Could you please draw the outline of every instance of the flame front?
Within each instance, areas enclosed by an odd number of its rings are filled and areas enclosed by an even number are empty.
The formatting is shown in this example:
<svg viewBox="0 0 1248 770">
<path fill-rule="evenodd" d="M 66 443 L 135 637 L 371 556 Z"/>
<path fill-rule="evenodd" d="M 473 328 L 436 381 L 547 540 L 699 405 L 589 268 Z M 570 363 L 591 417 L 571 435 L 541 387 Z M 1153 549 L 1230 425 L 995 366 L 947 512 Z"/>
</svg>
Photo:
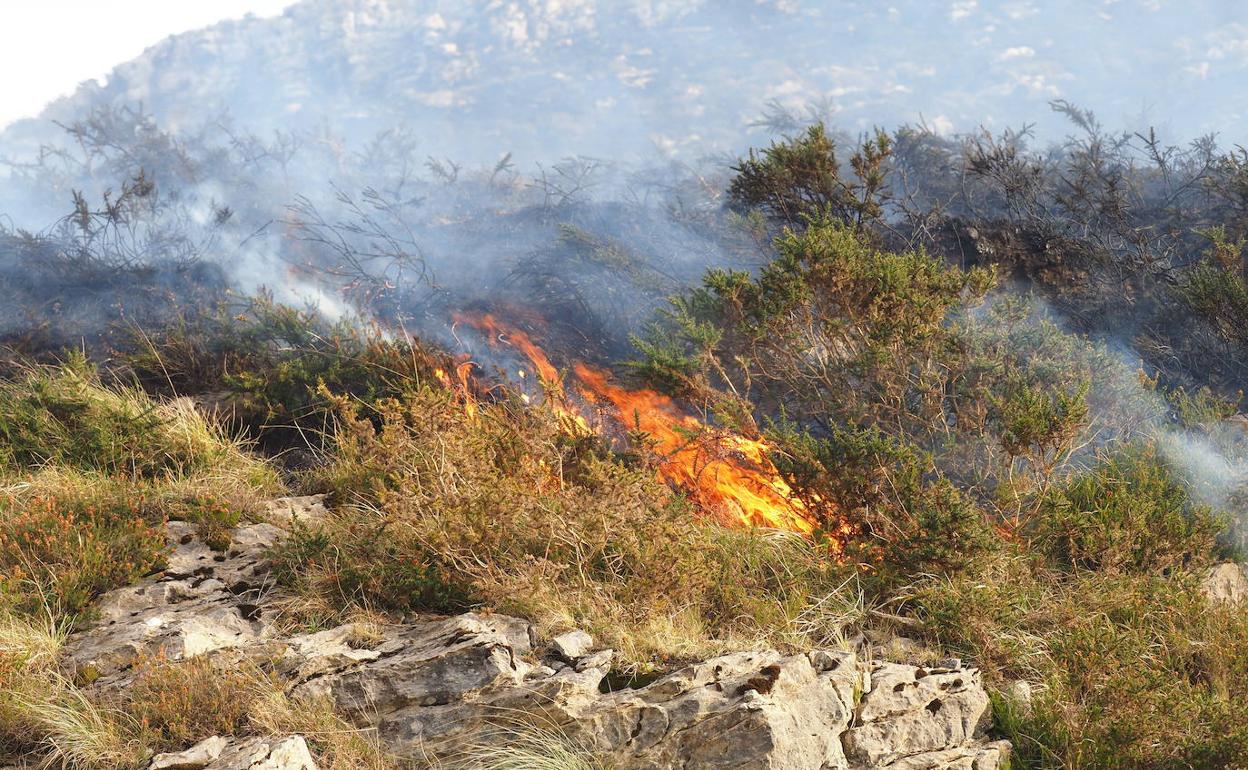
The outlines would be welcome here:
<svg viewBox="0 0 1248 770">
<path fill-rule="evenodd" d="M 574 372 L 582 386 L 582 394 L 594 401 L 605 399 L 615 410 L 617 419 L 627 427 L 646 432 L 663 458 L 658 471 L 665 481 L 688 490 L 700 505 L 732 522 L 790 530 L 810 535 L 814 528 L 810 513 L 766 455 L 771 447 L 764 441 L 725 431 L 716 430 L 679 408 L 671 398 L 652 390 L 628 390 L 613 383 L 608 372 L 579 363 L 574 366 Z"/>
<path fill-rule="evenodd" d="M 650 389 L 630 390 L 614 383 L 609 372 L 578 362 L 572 367 L 577 394 L 600 409 L 623 427 L 645 432 L 661 459 L 657 472 L 665 482 L 684 489 L 699 506 L 728 523 L 778 528 L 810 535 L 814 530 L 814 517 L 768 458 L 770 447 L 765 441 L 713 428 L 680 407 L 671 398 Z M 592 431 L 588 419 L 567 401 L 558 369 L 528 334 L 487 314 L 476 316 L 461 314 L 454 319 L 488 333 L 490 346 L 507 345 L 523 354 L 539 374 L 548 403 L 569 422 L 570 429 L 587 434 Z"/>
</svg>

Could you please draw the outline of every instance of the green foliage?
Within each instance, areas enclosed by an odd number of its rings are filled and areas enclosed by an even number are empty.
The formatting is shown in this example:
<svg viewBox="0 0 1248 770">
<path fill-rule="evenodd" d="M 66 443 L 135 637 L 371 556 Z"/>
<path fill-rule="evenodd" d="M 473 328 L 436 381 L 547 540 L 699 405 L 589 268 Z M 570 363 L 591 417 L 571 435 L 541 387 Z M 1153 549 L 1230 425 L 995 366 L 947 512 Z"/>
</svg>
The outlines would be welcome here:
<svg viewBox="0 0 1248 770">
<path fill-rule="evenodd" d="M 423 382 L 434 382 L 436 369 L 451 370 L 450 358 L 416 341 L 396 341 L 376 329 L 358 326 L 348 321 L 330 324 L 313 311 L 301 311 L 260 295 L 240 311 L 223 306 L 203 315 L 185 317 L 154 336 L 141 334 L 124 360 L 149 391 L 173 395 L 202 395 L 215 399 L 217 408 L 268 448 L 278 449 L 294 445 L 318 445 L 322 433 L 333 428 L 324 389 L 348 395 L 369 404 L 398 395 Z"/>
<path fill-rule="evenodd" d="M 1007 377 L 1003 394 L 994 400 L 1001 425 L 1000 445 L 1012 456 L 1026 456 L 1031 453 L 1055 453 L 1068 446 L 1086 425 L 1088 414 L 1087 394 L 1091 384 L 1083 381 L 1073 393 L 1056 391 L 1039 383 L 1028 381 L 1016 373 Z"/>
<path fill-rule="evenodd" d="M 915 592 L 916 612 L 939 644 L 986 667 L 990 683 L 1022 678 L 1032 683 L 1034 694 L 1030 707 L 1006 703 L 998 696 L 997 725 L 1015 745 L 1014 767 L 1045 770 L 1222 767 L 1243 757 L 1248 747 L 1248 723 L 1239 705 L 1248 697 L 1244 676 L 1248 669 L 1248 617 L 1239 606 L 1211 605 L 1200 590 L 1196 574 L 1180 571 L 1168 576 L 1115 574 L 1084 571 L 1054 577 L 1026 554 L 1003 555 L 975 573 L 922 585 Z"/>
<path fill-rule="evenodd" d="M 1042 499 L 1032 525 L 1037 547 L 1063 569 L 1097 571 L 1103 573 L 1156 573 L 1204 567 L 1213 556 L 1216 539 L 1226 524 L 1207 507 L 1193 502 L 1188 487 L 1161 456 L 1155 445 L 1144 444 L 1119 447 L 1090 469 L 1049 492 Z"/>
<path fill-rule="evenodd" d="M 753 151 L 733 169 L 737 172 L 728 191 L 733 206 L 742 211 L 759 208 L 774 219 L 790 225 L 800 225 L 813 218 L 831 217 L 843 222 L 858 225 L 880 219 L 887 196 L 886 179 L 886 164 L 891 154 L 892 140 L 885 132 L 877 131 L 863 142 L 850 159 L 850 169 L 843 169 L 837 159 L 835 143 L 821 123 L 808 128 L 804 134 L 772 145 L 760 153 Z"/>
<path fill-rule="evenodd" d="M 1248 285 L 1241 276 L 1227 270 L 1210 265 L 1204 265 L 1191 269 L 1179 293 L 1191 311 L 1211 325 L 1223 341 L 1242 345 L 1248 343 Z"/>
<path fill-rule="evenodd" d="M 633 367 L 653 385 L 709 405 L 718 415 L 784 416 L 821 439 L 845 431 L 877 430 L 898 444 L 931 456 L 929 473 L 943 476 L 992 518 L 1016 522 L 1031 496 L 1060 476 L 1089 435 L 1116 438 L 1133 434 L 1153 418 L 1153 408 L 1139 377 L 1103 348 L 1061 330 L 1025 299 L 994 298 L 984 309 L 976 307 L 995 283 L 991 271 L 955 269 L 921 252 L 895 253 L 874 248 L 848 228 L 824 221 L 776 240 L 777 256 L 754 277 L 744 272 L 710 271 L 701 286 L 680 297 L 638 345 L 642 358 Z M 781 437 L 780 452 L 799 456 L 805 449 L 787 446 Z M 750 421 L 736 417 L 733 424 L 749 427 Z M 807 479 L 796 478 L 799 494 Z"/>
<path fill-rule="evenodd" d="M 161 406 L 134 389 L 103 387 L 94 368 L 80 355 L 72 355 L 62 367 L 31 367 L 19 379 L 0 382 L 0 467 L 13 471 L 35 469 L 49 464 L 85 471 L 112 472 L 147 478 L 186 475 L 229 459 L 234 447 L 200 419 L 177 405 Z"/>
<path fill-rule="evenodd" d="M 805 499 L 815 501 L 824 513 L 825 526 L 831 528 L 825 535 L 843 543 L 844 557 L 852 563 L 869 566 L 874 580 L 882 590 L 918 575 L 957 572 L 967 567 L 992 547 L 993 539 L 980 509 L 933 468 L 930 458 L 875 429 L 861 430 L 834 429 L 819 438 L 783 424 L 768 435 L 786 451 L 776 457 L 777 467 L 793 480 Z"/>
</svg>

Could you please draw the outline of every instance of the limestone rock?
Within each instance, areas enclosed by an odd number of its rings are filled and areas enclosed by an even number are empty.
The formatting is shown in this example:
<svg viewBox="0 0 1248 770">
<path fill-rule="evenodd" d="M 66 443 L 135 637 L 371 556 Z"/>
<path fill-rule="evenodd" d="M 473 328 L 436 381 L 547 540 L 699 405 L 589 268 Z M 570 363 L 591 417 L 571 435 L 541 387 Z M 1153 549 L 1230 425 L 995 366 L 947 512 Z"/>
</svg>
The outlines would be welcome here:
<svg viewBox="0 0 1248 770">
<path fill-rule="evenodd" d="M 195 525 L 171 521 L 167 534 L 171 549 L 167 568 L 161 576 L 106 593 L 96 605 L 97 621 L 68 640 L 63 654 L 66 667 L 77 672 L 90 672 L 92 679 L 122 673 L 140 655 L 162 652 L 171 659 L 180 659 L 227 648 L 245 646 L 274 637 L 263 605 L 272 587 L 265 551 L 284 533 L 267 523 L 236 528 L 230 548 L 224 553 L 214 552 L 198 537 Z"/>
<path fill-rule="evenodd" d="M 1243 602 L 1248 596 L 1248 579 L 1242 566 L 1234 563 L 1222 563 L 1212 567 L 1208 572 L 1202 586 L 1205 593 L 1211 601 L 1217 602 L 1238 603 Z"/>
<path fill-rule="evenodd" d="M 288 526 L 293 522 L 306 525 L 316 524 L 325 518 L 329 514 L 325 505 L 325 494 L 300 496 L 278 498 L 265 504 L 266 515 L 269 521 L 279 526 Z"/>
<path fill-rule="evenodd" d="M 913 755 L 969 746 L 979 738 L 988 717 L 989 698 L 983 687 L 978 670 L 961 668 L 926 669 L 900 664 L 882 663 L 875 666 L 871 672 L 869 686 L 864 692 L 858 711 L 856 723 L 847 733 L 845 741 L 848 754 L 856 762 L 866 767 L 886 766 Z"/>
<path fill-rule="evenodd" d="M 206 767 L 219 757 L 230 742 L 225 738 L 220 736 L 213 736 L 182 752 L 159 754 L 153 758 L 148 766 L 148 770 L 195 770 Z"/>
<path fill-rule="evenodd" d="M 593 638 L 583 630 L 574 630 L 552 638 L 551 644 L 555 653 L 565 660 L 572 662 L 589 652 L 593 645 Z"/>
<path fill-rule="evenodd" d="M 317 766 L 303 738 L 299 736 L 280 738 L 255 738 L 230 740 L 217 736 L 206 740 L 184 752 L 158 755 L 148 765 L 147 770 L 317 770 Z"/>
<path fill-rule="evenodd" d="M 167 571 L 133 586 L 108 593 L 100 603 L 99 621 L 75 634 L 65 647 L 66 668 L 94 671 L 94 687 L 124 689 L 134 657 L 161 649 L 171 658 L 207 655 L 229 667 L 242 655 L 263 662 L 293 698 L 327 699 L 360 728 L 370 728 L 395 755 L 421 761 L 457 758 L 474 745 L 502 740 L 521 723 L 555 730 L 617 770 L 736 768 L 742 770 L 936 770 L 998 770 L 1009 746 L 981 738 L 988 702 L 978 672 L 951 658 L 930 669 L 892 663 L 869 664 L 852 651 L 818 650 L 794 654 L 763 650 L 734 653 L 689 665 L 645 686 L 613 691 L 606 685 L 615 654 L 610 649 L 589 653 L 593 641 L 583 632 L 561 635 L 551 645 L 562 660 L 541 660 L 535 629 L 525 620 L 485 613 L 416 618 L 402 624 L 341 627 L 284 637 L 272 620 L 285 597 L 270 578 L 266 553 L 285 533 L 269 523 L 238 528 L 226 553 L 211 551 L 189 524 L 169 524 L 172 551 Z M 314 767 L 302 738 L 208 740 L 188 751 L 155 758 L 148 770 L 297 770 Z"/>
</svg>

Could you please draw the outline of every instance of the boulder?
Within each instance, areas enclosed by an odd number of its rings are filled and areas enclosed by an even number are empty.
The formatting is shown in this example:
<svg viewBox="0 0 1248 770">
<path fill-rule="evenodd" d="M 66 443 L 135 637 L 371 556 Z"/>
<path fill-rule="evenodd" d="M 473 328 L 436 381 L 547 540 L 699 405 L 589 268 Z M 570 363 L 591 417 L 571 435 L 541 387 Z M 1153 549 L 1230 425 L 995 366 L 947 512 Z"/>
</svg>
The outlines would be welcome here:
<svg viewBox="0 0 1248 770">
<path fill-rule="evenodd" d="M 173 661 L 226 648 L 247 646 L 275 636 L 265 605 L 274 598 L 266 552 L 284 532 L 265 523 L 235 529 L 230 547 L 224 552 L 213 551 L 198 536 L 196 526 L 183 522 L 169 522 L 167 536 L 171 549 L 166 570 L 158 576 L 105 594 L 96 606 L 97 622 L 68 640 L 63 653 L 65 667 L 90 680 L 125 672 L 138 656 L 162 653 Z"/>
<path fill-rule="evenodd" d="M 930 669 L 893 663 L 879 663 L 873 666 L 857 712 L 855 723 L 846 733 L 845 744 L 849 756 L 860 765 L 866 767 L 890 767 L 899 760 L 915 755 L 970 746 L 977 741 L 987 725 L 989 697 L 983 687 L 977 670 L 954 666 Z"/>
</svg>

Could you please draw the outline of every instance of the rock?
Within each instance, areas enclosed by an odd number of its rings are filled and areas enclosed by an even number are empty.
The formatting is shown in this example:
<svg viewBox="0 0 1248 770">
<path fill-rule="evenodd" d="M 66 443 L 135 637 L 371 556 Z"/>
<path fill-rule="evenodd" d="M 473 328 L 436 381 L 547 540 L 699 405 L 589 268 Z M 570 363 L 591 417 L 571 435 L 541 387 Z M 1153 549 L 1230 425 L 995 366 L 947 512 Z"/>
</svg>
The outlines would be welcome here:
<svg viewBox="0 0 1248 770">
<path fill-rule="evenodd" d="M 183 753 L 157 755 L 148 766 L 146 770 L 317 770 L 317 766 L 307 747 L 305 740 L 299 735 L 282 738 L 253 738 L 228 740 L 221 737 L 210 738 Z"/>
<path fill-rule="evenodd" d="M 325 505 L 325 495 L 298 496 L 279 498 L 265 504 L 266 516 L 269 521 L 280 526 L 288 526 L 293 522 L 306 525 L 313 525 L 323 520 L 329 514 Z"/>
<path fill-rule="evenodd" d="M 995 742 L 925 753 L 902 758 L 886 766 L 887 770 L 999 770 L 1007 767 L 1011 748 L 1007 740 Z"/>
<path fill-rule="evenodd" d="M 988 702 L 977 672 L 950 658 L 933 668 L 862 662 L 857 652 L 828 649 L 795 654 L 761 650 L 725 655 L 684 667 L 642 687 L 611 691 L 604 686 L 615 656 L 611 649 L 592 652 L 590 635 L 577 631 L 552 639 L 552 648 L 566 663 L 539 660 L 535 629 L 525 620 L 485 613 L 419 618 L 400 624 L 369 624 L 367 634 L 354 624 L 285 637 L 271 621 L 285 597 L 270 578 L 266 552 L 284 533 L 268 523 L 237 528 L 228 552 L 214 552 L 200 541 L 192 525 L 172 523 L 168 533 L 174 548 L 166 573 L 103 596 L 97 622 L 75 633 L 65 647 L 66 665 L 80 673 L 90 668 L 94 688 L 125 688 L 134 657 L 161 649 L 171 658 L 208 655 L 222 667 L 235 665 L 240 656 L 263 660 L 292 698 L 326 699 L 358 727 L 371 729 L 396 756 L 419 761 L 453 760 L 474 744 L 503 740 L 519 721 L 555 730 L 617 770 L 737 768 L 741 770 L 856 770 L 867 768 L 997 770 L 1008 747 L 981 738 Z M 273 739 L 210 739 L 183 753 L 157 756 L 148 770 L 297 770 L 314 767 L 301 737 Z"/>
<path fill-rule="evenodd" d="M 317 766 L 307 747 L 305 740 L 299 735 L 278 739 L 252 739 L 239 741 L 226 748 L 216 761 L 206 767 L 205 770 L 317 770 Z"/>
<path fill-rule="evenodd" d="M 1221 563 L 1210 568 L 1203 582 L 1202 587 L 1207 597 L 1213 602 L 1239 603 L 1248 598 L 1248 581 L 1243 566 L 1233 563 Z"/>
<path fill-rule="evenodd" d="M 63 651 L 64 666 L 90 680 L 122 673 L 140 656 L 161 653 L 174 660 L 264 641 L 275 636 L 265 605 L 275 598 L 265 552 L 284 532 L 268 524 L 258 524 L 234 529 L 232 544 L 225 553 L 213 552 L 198 536 L 196 526 L 183 522 L 171 522 L 166 533 L 172 549 L 164 575 L 106 593 L 96 605 L 97 620 L 85 630 L 71 636 Z"/>
<path fill-rule="evenodd" d="M 1008 682 L 1003 689 L 1003 693 L 1014 706 L 1026 712 L 1030 712 L 1033 698 L 1033 690 L 1032 686 L 1028 681 L 1019 679 Z"/>
<path fill-rule="evenodd" d="M 229 742 L 226 738 L 219 736 L 213 736 L 182 752 L 159 754 L 153 758 L 148 766 L 148 770 L 196 770 L 206 767 L 218 758 L 225 749 Z"/>
<path fill-rule="evenodd" d="M 576 671 L 583 672 L 592 669 L 601 669 L 608 672 L 614 659 L 614 650 L 608 649 L 604 649 L 578 659 L 574 667 Z"/>
<path fill-rule="evenodd" d="M 593 645 L 593 639 L 588 633 L 582 630 L 574 630 L 552 638 L 552 648 L 557 655 L 568 662 L 572 662 L 589 652 Z"/>
<path fill-rule="evenodd" d="M 979 738 L 988 716 L 989 697 L 983 688 L 978 671 L 971 669 L 941 669 L 937 672 L 911 666 L 883 663 L 872 669 L 869 689 L 865 690 L 859 706 L 856 724 L 846 734 L 846 749 L 851 758 L 867 767 L 887 766 L 907 756 L 969 746 Z"/>
</svg>

